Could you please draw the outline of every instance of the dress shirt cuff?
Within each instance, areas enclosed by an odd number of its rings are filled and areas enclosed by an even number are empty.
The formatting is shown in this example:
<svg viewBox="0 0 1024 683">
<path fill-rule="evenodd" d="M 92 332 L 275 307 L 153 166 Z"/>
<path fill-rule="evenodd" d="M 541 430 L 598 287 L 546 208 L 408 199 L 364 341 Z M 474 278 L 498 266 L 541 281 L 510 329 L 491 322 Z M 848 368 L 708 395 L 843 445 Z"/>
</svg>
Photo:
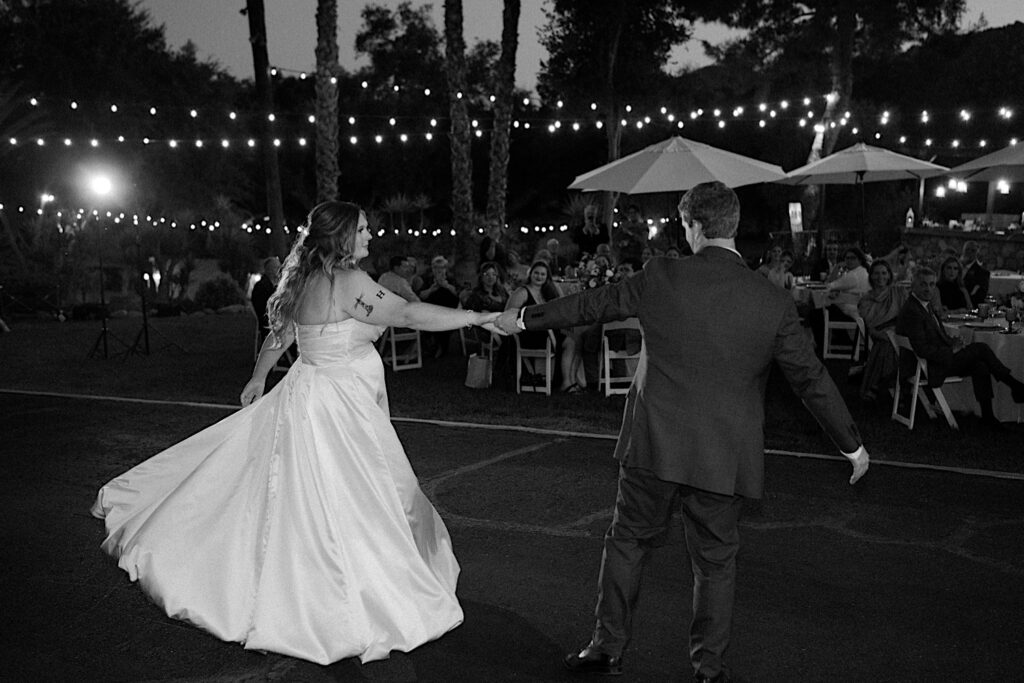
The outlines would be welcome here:
<svg viewBox="0 0 1024 683">
<path fill-rule="evenodd" d="M 516 320 L 516 324 L 519 330 L 526 330 L 525 322 L 524 320 L 525 306 L 520 308 L 519 313 Z"/>
<path fill-rule="evenodd" d="M 862 443 L 856 451 L 851 452 L 841 451 L 842 454 L 847 458 L 853 460 L 859 458 L 864 453 L 865 449 Z"/>
</svg>

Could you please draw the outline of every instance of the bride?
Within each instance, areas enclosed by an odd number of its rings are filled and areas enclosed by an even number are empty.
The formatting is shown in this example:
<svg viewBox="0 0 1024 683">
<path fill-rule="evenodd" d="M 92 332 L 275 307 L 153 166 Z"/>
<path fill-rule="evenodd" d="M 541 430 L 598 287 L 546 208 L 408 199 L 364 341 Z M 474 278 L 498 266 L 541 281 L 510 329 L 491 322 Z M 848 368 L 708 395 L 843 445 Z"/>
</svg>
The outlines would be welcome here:
<svg viewBox="0 0 1024 683">
<path fill-rule="evenodd" d="M 241 393 L 242 410 L 149 459 L 103 486 L 91 511 L 106 522 L 107 537 L 102 547 L 167 615 L 190 622 L 224 640 L 243 643 L 247 649 L 276 652 L 324 664 L 357 655 L 363 662 L 386 658 L 391 650 L 409 651 L 457 627 L 464 617 L 455 593 L 459 568 L 444 524 L 420 488 L 390 421 L 382 363 L 372 343 L 388 325 L 438 331 L 473 325 L 488 327 L 497 315 L 408 302 L 377 284 L 356 266 L 367 254 L 371 236 L 364 213 L 354 204 L 332 201 L 314 207 L 287 260 L 269 307 L 271 334 L 262 347 L 253 375 Z M 267 374 L 295 339 L 301 356 L 277 386 L 263 397 Z"/>
</svg>

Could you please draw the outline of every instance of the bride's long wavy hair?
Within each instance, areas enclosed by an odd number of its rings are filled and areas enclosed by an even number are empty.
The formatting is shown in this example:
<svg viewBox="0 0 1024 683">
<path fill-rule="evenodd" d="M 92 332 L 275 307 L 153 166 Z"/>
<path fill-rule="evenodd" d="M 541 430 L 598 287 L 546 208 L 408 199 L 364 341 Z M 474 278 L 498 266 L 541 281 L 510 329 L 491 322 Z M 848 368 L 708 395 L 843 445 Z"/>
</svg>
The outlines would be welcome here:
<svg viewBox="0 0 1024 683">
<path fill-rule="evenodd" d="M 271 333 L 276 344 L 281 344 L 282 332 L 288 324 L 292 322 L 306 285 L 312 275 L 319 271 L 323 272 L 333 285 L 335 268 L 352 269 L 358 265 L 354 254 L 355 238 L 362 209 L 354 203 L 338 201 L 328 201 L 317 205 L 311 211 L 283 266 L 280 280 L 268 303 L 268 316 Z"/>
</svg>

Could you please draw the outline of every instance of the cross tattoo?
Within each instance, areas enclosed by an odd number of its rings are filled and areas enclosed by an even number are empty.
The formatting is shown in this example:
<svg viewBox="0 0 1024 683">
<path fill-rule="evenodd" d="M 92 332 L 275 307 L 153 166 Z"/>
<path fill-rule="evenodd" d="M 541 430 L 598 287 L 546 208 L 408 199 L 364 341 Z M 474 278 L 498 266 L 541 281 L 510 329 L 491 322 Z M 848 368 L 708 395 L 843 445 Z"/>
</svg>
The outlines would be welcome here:
<svg viewBox="0 0 1024 683">
<path fill-rule="evenodd" d="M 383 299 L 385 296 L 385 291 L 383 290 L 378 290 L 377 294 L 376 292 L 376 297 L 379 299 Z"/>
<path fill-rule="evenodd" d="M 361 294 L 355 301 L 356 305 L 362 307 L 366 312 L 367 316 L 372 315 L 373 305 L 365 303 L 362 299 Z"/>
</svg>

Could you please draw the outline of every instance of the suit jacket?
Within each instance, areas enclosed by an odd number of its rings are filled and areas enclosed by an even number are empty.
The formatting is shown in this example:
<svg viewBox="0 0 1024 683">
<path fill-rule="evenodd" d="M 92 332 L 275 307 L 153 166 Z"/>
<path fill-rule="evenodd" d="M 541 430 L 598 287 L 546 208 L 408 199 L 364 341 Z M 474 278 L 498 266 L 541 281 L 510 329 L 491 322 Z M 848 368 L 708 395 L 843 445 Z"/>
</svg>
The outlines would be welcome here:
<svg viewBox="0 0 1024 683">
<path fill-rule="evenodd" d="M 945 331 L 935 312 L 934 305 L 927 308 L 912 294 L 901 310 L 896 322 L 895 333 L 907 337 L 916 354 L 928 361 L 928 380 L 930 385 L 940 387 L 949 373 L 953 358 L 955 342 Z"/>
<path fill-rule="evenodd" d="M 990 275 L 989 271 L 975 261 L 964 273 L 963 279 L 965 287 L 970 297 L 972 305 L 976 306 L 988 296 Z"/>
<path fill-rule="evenodd" d="M 759 498 L 763 492 L 764 394 L 772 361 L 777 362 L 791 385 L 839 448 L 849 453 L 860 447 L 860 436 L 844 402 L 826 370 L 814 354 L 812 345 L 801 325 L 792 297 L 749 269 L 736 253 L 720 247 L 709 247 L 686 259 L 652 258 L 640 273 L 621 282 L 527 308 L 523 314 L 527 329 L 560 328 L 638 317 L 645 337 L 641 357 L 627 400 L 615 456 L 623 465 L 651 470 L 658 478 L 722 494 Z"/>
</svg>

